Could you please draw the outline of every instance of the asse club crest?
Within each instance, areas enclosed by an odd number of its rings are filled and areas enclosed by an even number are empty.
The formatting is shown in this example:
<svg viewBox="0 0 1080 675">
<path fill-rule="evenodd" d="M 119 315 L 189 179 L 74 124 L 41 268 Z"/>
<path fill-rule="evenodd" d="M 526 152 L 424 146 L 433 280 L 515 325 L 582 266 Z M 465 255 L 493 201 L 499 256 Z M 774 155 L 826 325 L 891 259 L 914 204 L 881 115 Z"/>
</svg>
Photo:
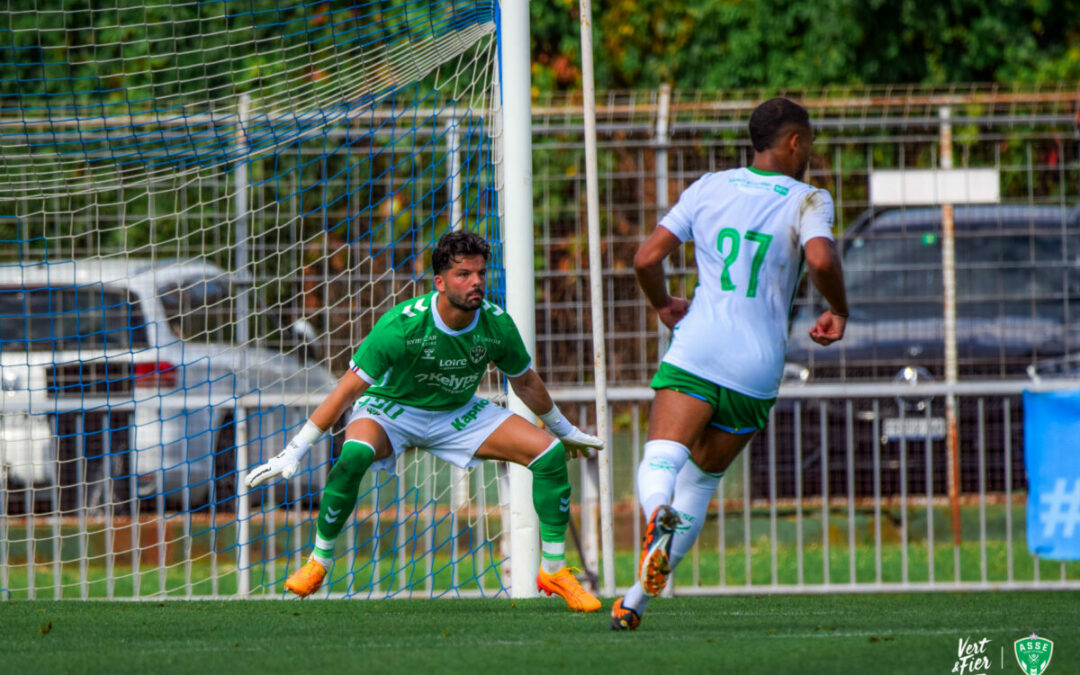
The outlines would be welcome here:
<svg viewBox="0 0 1080 675">
<path fill-rule="evenodd" d="M 1027 675 L 1042 675 L 1049 665 L 1053 651 L 1053 642 L 1047 639 L 1039 637 L 1034 634 L 1014 641 L 1014 651 L 1021 670 Z"/>
<path fill-rule="evenodd" d="M 482 344 L 476 344 L 471 348 L 469 355 L 471 360 L 475 363 L 480 363 L 484 361 L 487 355 L 487 348 Z"/>
</svg>

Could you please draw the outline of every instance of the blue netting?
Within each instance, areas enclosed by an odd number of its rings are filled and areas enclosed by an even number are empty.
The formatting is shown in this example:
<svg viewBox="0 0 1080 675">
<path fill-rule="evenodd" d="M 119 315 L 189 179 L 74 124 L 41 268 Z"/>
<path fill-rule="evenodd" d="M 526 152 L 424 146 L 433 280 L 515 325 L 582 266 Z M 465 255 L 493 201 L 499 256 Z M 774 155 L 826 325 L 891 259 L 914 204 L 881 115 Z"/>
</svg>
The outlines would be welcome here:
<svg viewBox="0 0 1080 675">
<path fill-rule="evenodd" d="M 81 0 L 37 0 L 32 10 L 7 10 L 0 24 L 0 359 L 4 445 L 0 517 L 8 530 L 0 549 L 0 594 L 34 596 L 36 558 L 58 570 L 47 581 L 67 597 L 155 594 L 229 595 L 246 582 L 255 592 L 278 593 L 285 576 L 310 550 L 319 494 L 341 440 L 340 428 L 314 446 L 302 475 L 249 493 L 238 485 L 238 471 L 275 455 L 346 366 L 347 358 L 383 310 L 428 288 L 431 247 L 455 226 L 478 232 L 496 244 L 489 274 L 490 299 L 504 303 L 493 128 L 495 9 L 493 1 L 387 0 L 362 3 L 231 0 L 99 9 Z M 355 520 L 342 536 L 327 592 L 360 596 L 504 592 L 498 538 L 501 524 L 497 467 L 454 476 L 448 465 L 410 454 L 400 476 L 370 475 L 365 480 Z M 59 516 L 46 544 L 32 514 Z M 239 519 L 242 500 L 251 514 Z"/>
</svg>

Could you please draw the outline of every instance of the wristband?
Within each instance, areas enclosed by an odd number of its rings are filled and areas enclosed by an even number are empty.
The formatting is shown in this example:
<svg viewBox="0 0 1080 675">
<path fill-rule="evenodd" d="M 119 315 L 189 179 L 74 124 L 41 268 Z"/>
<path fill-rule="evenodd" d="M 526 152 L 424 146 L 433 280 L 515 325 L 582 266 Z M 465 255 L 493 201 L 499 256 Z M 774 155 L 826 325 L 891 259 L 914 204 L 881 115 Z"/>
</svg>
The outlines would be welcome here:
<svg viewBox="0 0 1080 675">
<path fill-rule="evenodd" d="M 849 313 L 841 313 L 836 311 L 831 308 L 830 307 L 829 312 L 835 316 L 842 318 L 849 318 Z"/>
<path fill-rule="evenodd" d="M 298 451 L 290 454 L 296 454 L 298 459 L 303 456 L 310 448 L 325 432 L 308 420 L 305 424 L 288 445 Z"/>
<path fill-rule="evenodd" d="M 575 428 L 565 417 L 558 408 L 556 404 L 548 413 L 538 415 L 548 429 L 557 436 L 561 438 L 571 433 Z"/>
</svg>

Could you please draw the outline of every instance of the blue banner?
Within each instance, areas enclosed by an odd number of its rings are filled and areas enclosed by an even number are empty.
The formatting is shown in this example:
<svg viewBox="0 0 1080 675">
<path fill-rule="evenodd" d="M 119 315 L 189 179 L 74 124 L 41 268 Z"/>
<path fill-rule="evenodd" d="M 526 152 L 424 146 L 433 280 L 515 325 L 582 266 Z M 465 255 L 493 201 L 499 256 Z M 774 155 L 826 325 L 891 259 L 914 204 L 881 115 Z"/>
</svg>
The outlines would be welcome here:
<svg viewBox="0 0 1080 675">
<path fill-rule="evenodd" d="M 1027 524 L 1027 539 L 1029 550 L 1040 557 L 1057 560 L 1080 560 L 1080 390 L 1075 391 L 1038 393 L 1025 392 L 1023 396 L 1024 411 L 1025 461 L 1028 484 Z"/>
</svg>

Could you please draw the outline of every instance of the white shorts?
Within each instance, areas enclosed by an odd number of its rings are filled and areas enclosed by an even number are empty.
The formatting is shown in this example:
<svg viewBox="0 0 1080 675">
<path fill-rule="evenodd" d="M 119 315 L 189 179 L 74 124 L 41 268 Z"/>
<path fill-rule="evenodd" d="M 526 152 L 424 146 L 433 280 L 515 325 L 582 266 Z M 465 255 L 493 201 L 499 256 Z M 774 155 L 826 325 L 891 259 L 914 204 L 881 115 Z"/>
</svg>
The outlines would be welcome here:
<svg viewBox="0 0 1080 675">
<path fill-rule="evenodd" d="M 439 458 L 461 468 L 476 466 L 481 460 L 474 458 L 475 453 L 484 442 L 512 413 L 486 399 L 475 396 L 465 405 L 452 411 L 432 411 L 406 406 L 374 395 L 364 395 L 355 402 L 348 415 L 347 425 L 361 419 L 373 419 L 386 432 L 392 447 L 392 456 L 373 463 L 371 469 L 395 473 L 396 457 L 412 447 L 427 451 Z"/>
</svg>

